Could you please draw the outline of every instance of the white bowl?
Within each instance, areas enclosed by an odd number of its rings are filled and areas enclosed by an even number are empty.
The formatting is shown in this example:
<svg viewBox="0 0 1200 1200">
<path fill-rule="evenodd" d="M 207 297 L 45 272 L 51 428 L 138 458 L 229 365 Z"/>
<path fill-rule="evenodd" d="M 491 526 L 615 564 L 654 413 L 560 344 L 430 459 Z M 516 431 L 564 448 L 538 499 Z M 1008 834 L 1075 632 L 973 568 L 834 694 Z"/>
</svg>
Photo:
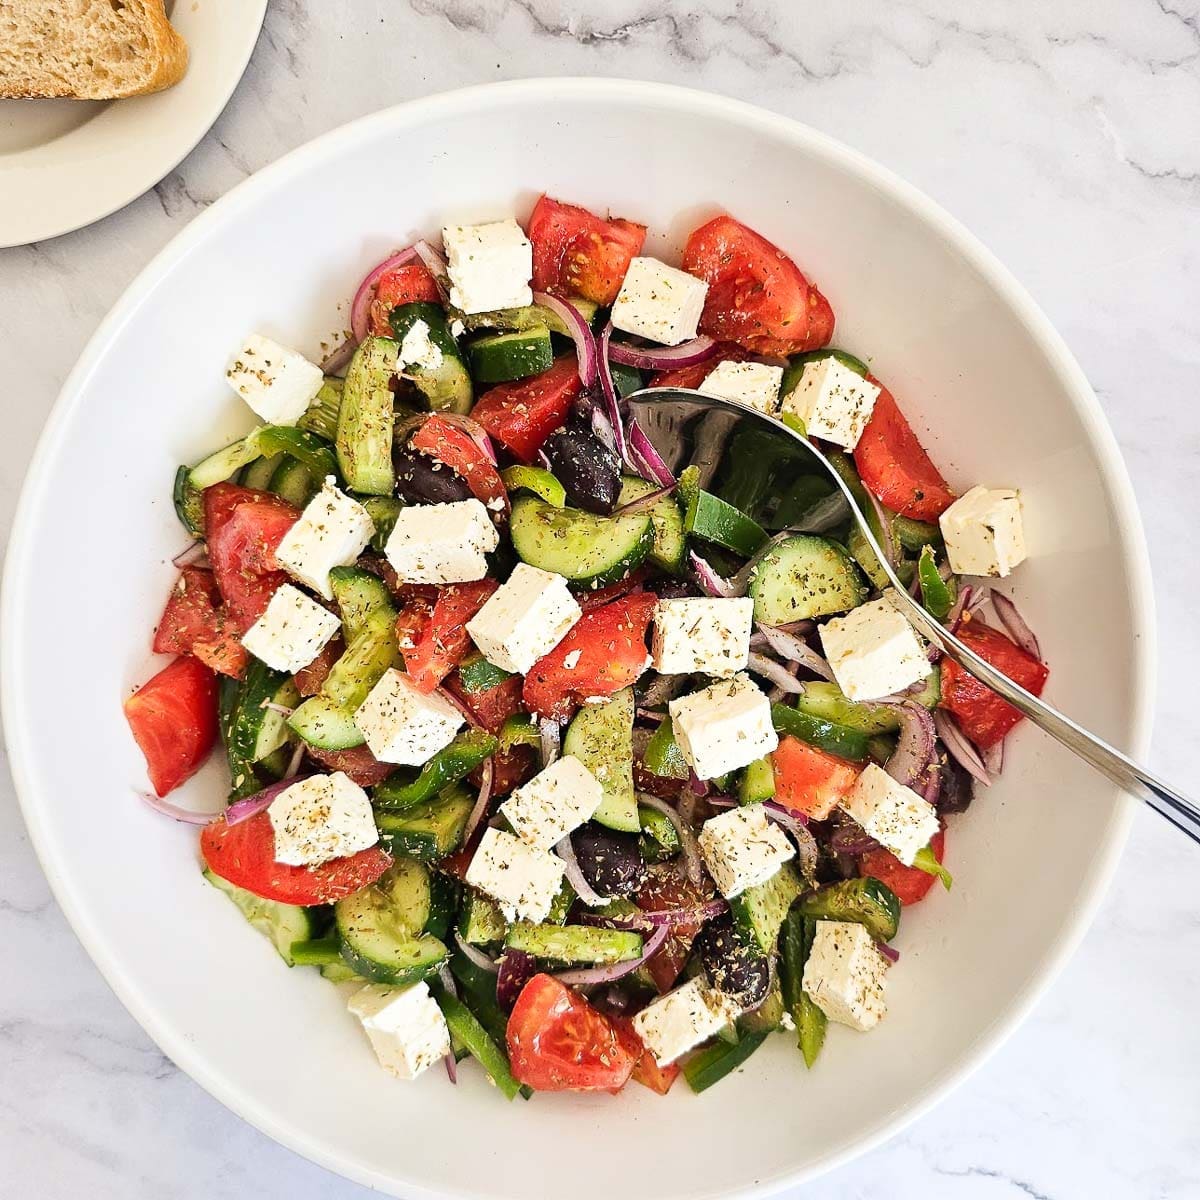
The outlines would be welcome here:
<svg viewBox="0 0 1200 1200">
<path fill-rule="evenodd" d="M 59 902 L 111 986 L 166 1053 L 223 1102 L 273 1137 L 331 1169 L 398 1196 L 523 1198 L 561 1184 L 578 1200 L 757 1195 L 810 1177 L 883 1139 L 943 1096 L 1010 1033 L 1082 935 L 1120 852 L 1132 803 L 1030 728 L 1014 737 L 1004 778 L 951 825 L 948 859 L 957 883 L 904 916 L 886 1021 L 870 1036 L 834 1028 L 817 1069 L 807 1073 L 790 1038 L 773 1037 L 740 1073 L 698 1098 L 681 1085 L 665 1101 L 638 1087 L 619 1098 L 546 1095 L 507 1106 L 468 1065 L 455 1091 L 438 1070 L 407 1086 L 382 1074 L 335 988 L 308 971 L 288 969 L 198 873 L 195 832 L 148 812 L 132 795 L 145 776 L 119 709 L 123 694 L 152 671 L 148 634 L 174 574 L 168 559 L 185 544 L 169 499 L 174 467 L 221 445 L 251 424 L 221 379 L 228 352 L 255 329 L 311 352 L 346 320 L 346 301 L 364 270 L 390 249 L 452 221 L 526 214 L 539 191 L 648 222 L 651 253 L 675 254 L 686 231 L 724 207 L 794 254 L 838 312 L 837 344 L 870 358 L 953 483 L 1020 486 L 1025 499 L 1031 555 L 1012 583 L 1053 664 L 1049 696 L 1115 744 L 1141 752 L 1148 734 L 1152 627 L 1146 556 L 1131 491 L 1112 436 L 1077 364 L 1030 300 L 979 244 L 924 197 L 860 156 L 793 122 L 726 99 L 643 83 L 538 80 L 473 89 L 406 104 L 331 133 L 261 172 L 196 219 L 137 279 L 98 331 L 64 389 L 31 468 L 9 554 L 3 627 L 4 705 L 11 758 L 29 828 Z M 181 802 L 215 808 L 223 787 L 215 767 L 189 783 Z"/>
</svg>

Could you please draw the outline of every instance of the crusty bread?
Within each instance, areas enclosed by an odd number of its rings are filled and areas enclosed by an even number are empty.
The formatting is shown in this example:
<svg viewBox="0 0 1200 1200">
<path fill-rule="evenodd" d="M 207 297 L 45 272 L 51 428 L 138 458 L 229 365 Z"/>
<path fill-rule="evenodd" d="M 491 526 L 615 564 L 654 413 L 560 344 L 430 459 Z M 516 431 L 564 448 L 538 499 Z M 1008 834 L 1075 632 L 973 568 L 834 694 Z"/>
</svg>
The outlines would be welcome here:
<svg viewBox="0 0 1200 1200">
<path fill-rule="evenodd" d="M 121 98 L 160 90 L 180 81 L 187 67 L 188 47 L 167 19 L 163 0 L 0 0 L 0 97 L 35 98 L 63 97 L 94 100 Z"/>
</svg>

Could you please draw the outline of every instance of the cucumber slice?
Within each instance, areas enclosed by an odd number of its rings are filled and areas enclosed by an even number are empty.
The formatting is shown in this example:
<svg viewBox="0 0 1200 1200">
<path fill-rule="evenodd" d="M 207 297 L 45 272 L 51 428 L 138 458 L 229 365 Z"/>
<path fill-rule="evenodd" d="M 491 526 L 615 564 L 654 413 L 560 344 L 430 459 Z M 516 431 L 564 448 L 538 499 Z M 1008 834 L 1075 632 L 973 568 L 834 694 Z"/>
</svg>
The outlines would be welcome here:
<svg viewBox="0 0 1200 1200">
<path fill-rule="evenodd" d="M 466 889 L 461 910 L 458 928 L 463 940 L 472 945 L 489 945 L 502 941 L 507 933 L 508 925 L 499 907 L 494 901 L 473 889 Z"/>
<path fill-rule="evenodd" d="M 744 769 L 738 783 L 738 792 L 739 802 L 744 805 L 771 799 L 775 793 L 774 765 L 769 757 L 763 757 L 755 760 Z"/>
<path fill-rule="evenodd" d="M 872 735 L 897 731 L 901 724 L 893 706 L 851 701 L 841 691 L 836 683 L 820 681 L 805 682 L 805 691 L 796 699 L 796 709 L 813 717 Z M 923 692 L 913 698 L 930 710 L 935 707 L 940 699 L 940 668 L 936 665 L 924 683 Z"/>
<path fill-rule="evenodd" d="M 370 547 L 378 553 L 383 553 L 388 539 L 393 529 L 399 514 L 404 505 L 397 497 L 371 496 L 363 497 L 360 501 L 370 516 L 375 528 L 375 532 L 370 541 Z"/>
<path fill-rule="evenodd" d="M 457 343 L 449 330 L 445 313 L 438 303 L 418 302 L 398 306 L 388 315 L 397 343 L 401 342 L 415 323 L 421 320 L 427 326 L 429 340 L 442 354 L 441 364 L 434 368 L 405 364 L 404 373 L 424 396 L 431 410 L 466 414 L 472 406 L 473 392 L 471 377 L 463 360 Z"/>
<path fill-rule="evenodd" d="M 284 454 L 277 454 L 267 457 L 261 457 L 248 465 L 241 473 L 238 480 L 241 486 L 257 490 L 268 490 L 274 473 L 284 460 Z"/>
<path fill-rule="evenodd" d="M 775 625 L 848 611 L 865 601 L 866 590 L 858 571 L 845 549 L 834 541 L 813 535 L 795 535 L 773 545 L 752 570 L 749 592 L 754 601 L 754 620 Z"/>
<path fill-rule="evenodd" d="M 649 555 L 650 561 L 671 574 L 682 575 L 686 559 L 686 541 L 683 515 L 676 501 L 671 495 L 662 497 L 649 511 L 653 528 L 653 544 Z M 627 504 L 658 489 L 657 485 L 637 477 L 623 476 L 618 506 Z"/>
<path fill-rule="evenodd" d="M 669 716 L 663 720 L 647 742 L 643 756 L 644 767 L 652 774 L 665 778 L 687 780 L 690 774 L 687 762 L 674 736 L 672 723 Z"/>
<path fill-rule="evenodd" d="M 344 384 L 344 380 L 327 376 L 320 390 L 308 409 L 297 421 L 297 428 L 317 435 L 330 443 L 335 442 Z"/>
<path fill-rule="evenodd" d="M 390 594 L 385 584 L 377 575 L 356 567 L 335 567 L 330 570 L 329 577 L 333 597 L 342 619 L 343 631 L 347 641 L 352 641 L 367 627 L 369 619 L 377 612 L 386 612 L 392 620 L 395 614 Z"/>
<path fill-rule="evenodd" d="M 549 329 L 542 325 L 519 331 L 512 331 L 480 337 L 466 347 L 472 377 L 476 382 L 490 384 L 510 381 L 540 374 L 553 366 L 553 354 Z"/>
<path fill-rule="evenodd" d="M 901 913 L 901 905 L 895 893 L 883 882 L 872 877 L 865 877 L 840 881 L 822 888 L 802 898 L 797 905 L 797 911 L 806 917 L 838 921 L 850 921 L 864 924 L 875 939 L 889 941 L 897 934 Z"/>
<path fill-rule="evenodd" d="M 339 957 L 336 962 L 324 964 L 319 968 L 322 977 L 336 984 L 352 982 L 360 985 L 365 984 L 369 981 L 354 969 L 341 957 L 339 952 Z"/>
<path fill-rule="evenodd" d="M 278 719 L 280 715 L 264 707 L 265 703 L 272 702 L 291 680 L 285 673 L 273 670 L 259 660 L 251 658 L 230 710 L 226 747 L 233 787 L 230 799 L 243 798 L 261 790 L 261 781 L 254 770 L 254 764 L 278 748 L 286 739 L 286 730 Z"/>
<path fill-rule="evenodd" d="M 413 771 L 400 768 L 375 788 L 373 801 L 377 808 L 399 811 L 410 809 L 433 799 L 451 785 L 466 777 L 496 751 L 499 740 L 482 730 L 469 729 L 459 734 L 449 745 L 431 757 L 414 776 Z"/>
<path fill-rule="evenodd" d="M 563 753 L 578 758 L 600 782 L 604 797 L 591 819 L 611 828 L 627 832 L 639 832 L 640 824 L 633 782 L 633 757 L 632 734 L 634 714 L 634 696 L 631 688 L 625 688 L 603 704 L 583 706 L 571 721 L 564 738 Z"/>
<path fill-rule="evenodd" d="M 772 1032 L 782 1027 L 785 1007 L 781 989 L 777 984 L 758 1006 L 742 1015 L 737 1022 L 740 1031 L 747 1034 Z"/>
<path fill-rule="evenodd" d="M 268 490 L 298 508 L 303 509 L 316 493 L 318 487 L 308 469 L 298 460 L 286 454 L 269 480 Z"/>
<path fill-rule="evenodd" d="M 623 578 L 643 562 L 652 548 L 654 535 L 650 513 L 634 513 L 615 518 L 599 516 L 579 509 L 556 507 L 535 496 L 519 495 L 513 504 L 510 526 L 513 547 L 520 558 L 530 564 L 561 575 L 578 586 L 598 588 Z"/>
<path fill-rule="evenodd" d="M 553 333 L 570 337 L 570 332 L 562 319 L 550 309 L 539 305 L 529 305 L 520 307 L 496 310 L 477 314 L 465 314 L 452 310 L 452 317 L 461 321 L 468 330 L 487 329 L 524 330 L 539 326 L 545 326 Z M 590 326 L 593 322 L 600 307 L 596 303 L 581 297 L 562 298 L 579 313 Z"/>
<path fill-rule="evenodd" d="M 261 452 L 254 442 L 255 429 L 250 435 L 227 446 L 209 456 L 193 467 L 181 466 L 177 469 L 173 492 L 173 500 L 178 518 L 191 535 L 202 536 L 204 524 L 203 492 L 206 488 L 231 479 L 241 470 L 260 457 Z"/>
<path fill-rule="evenodd" d="M 796 1026 L 798 1046 L 808 1068 L 812 1068 L 821 1050 L 826 1033 L 827 1019 L 824 1013 L 803 990 L 802 983 L 804 969 L 815 934 L 815 921 L 794 910 L 788 916 L 781 931 L 779 971 L 784 1002 Z"/>
<path fill-rule="evenodd" d="M 394 424 L 394 404 L 389 384 L 396 371 L 398 344 L 393 338 L 368 337 L 357 347 L 348 369 L 340 406 L 336 439 L 337 458 L 347 487 L 353 491 L 370 494 L 391 495 L 394 487 L 394 470 L 392 460 L 392 444 Z"/>
<path fill-rule="evenodd" d="M 504 942 L 506 948 L 523 951 L 537 958 L 559 963 L 606 964 L 636 959 L 642 955 L 643 935 L 634 932 L 586 926 L 561 926 L 517 921 L 509 929 Z"/>
<path fill-rule="evenodd" d="M 225 880 L 206 867 L 202 873 L 207 881 L 231 900 L 251 925 L 270 940 L 281 957 L 289 967 L 296 964 L 291 951 L 293 943 L 315 938 L 319 930 L 319 914 L 324 910 L 284 904 L 262 898 Z"/>
<path fill-rule="evenodd" d="M 551 905 L 545 925 L 563 926 L 577 897 L 571 885 L 565 878 Z"/>
<path fill-rule="evenodd" d="M 524 489 L 533 493 L 555 507 L 564 507 L 566 503 L 566 492 L 561 482 L 549 471 L 543 468 L 521 465 L 506 467 L 500 474 L 507 490 L 511 493 Z"/>
<path fill-rule="evenodd" d="M 865 761 L 869 756 L 868 737 L 864 732 L 816 717 L 781 704 L 772 704 L 771 710 L 774 727 L 778 733 L 790 735 L 837 756 L 852 761 Z"/>
<path fill-rule="evenodd" d="M 409 855 L 427 863 L 444 858 L 459 848 L 474 799 L 465 789 L 454 785 L 432 801 L 395 813 L 382 811 L 376 813 L 376 822 L 382 839 L 393 852 Z"/>
<path fill-rule="evenodd" d="M 346 651 L 333 666 L 322 687 L 321 694 L 339 707 L 351 713 L 359 707 L 384 673 L 399 660 L 399 649 L 395 626 L 395 614 L 389 605 L 387 611 L 378 610 L 368 618 L 365 625 L 348 645 Z"/>
<path fill-rule="evenodd" d="M 765 955 L 774 951 L 781 927 L 791 906 L 804 889 L 800 875 L 793 864 L 787 862 L 765 883 L 748 888 L 729 902 L 736 927 L 746 941 L 755 946 Z"/>
<path fill-rule="evenodd" d="M 346 750 L 362 745 L 364 740 L 353 719 L 353 712 L 344 710 L 326 696 L 318 695 L 306 699 L 287 720 L 288 727 L 308 745 L 325 750 Z"/>
<path fill-rule="evenodd" d="M 693 1091 L 699 1093 L 714 1085 L 738 1068 L 760 1047 L 767 1037 L 766 1032 L 749 1032 L 733 1043 L 720 1041 L 716 1044 L 693 1055 L 682 1068 L 684 1076 Z"/>
</svg>

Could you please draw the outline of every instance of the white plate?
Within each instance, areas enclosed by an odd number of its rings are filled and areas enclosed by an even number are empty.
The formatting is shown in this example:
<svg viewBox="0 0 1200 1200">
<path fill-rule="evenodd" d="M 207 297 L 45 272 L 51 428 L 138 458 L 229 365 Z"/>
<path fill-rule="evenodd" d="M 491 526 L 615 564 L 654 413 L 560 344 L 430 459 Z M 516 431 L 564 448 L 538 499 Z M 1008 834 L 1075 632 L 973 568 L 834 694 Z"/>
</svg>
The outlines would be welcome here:
<svg viewBox="0 0 1200 1200">
<path fill-rule="evenodd" d="M 323 1165 L 396 1196 L 522 1198 L 563 1188 L 578 1200 L 750 1196 L 808 1178 L 891 1134 L 959 1083 L 1017 1025 L 1083 933 L 1119 855 L 1133 804 L 1028 727 L 1015 736 L 1003 779 L 951 825 L 948 859 L 957 883 L 904 915 L 887 1019 L 869 1035 L 833 1028 L 818 1068 L 807 1074 L 790 1038 L 775 1037 L 736 1075 L 697 1099 L 682 1084 L 665 1100 L 636 1087 L 620 1098 L 552 1094 L 506 1105 L 468 1063 L 455 1091 L 438 1070 L 407 1086 L 382 1074 L 334 988 L 307 970 L 290 971 L 197 872 L 195 832 L 150 813 L 132 795 L 145 776 L 118 701 L 152 671 L 148 635 L 174 577 L 168 560 L 184 543 L 169 499 L 174 466 L 210 451 L 252 424 L 220 378 L 229 351 L 256 329 L 317 355 L 363 272 L 389 250 L 448 221 L 526 214 L 539 191 L 650 222 L 652 253 L 675 254 L 685 232 L 722 205 L 793 253 L 828 295 L 840 319 L 836 343 L 871 359 L 952 481 L 1022 487 L 1032 556 L 1011 582 L 1052 663 L 1050 697 L 1121 747 L 1145 750 L 1152 658 L 1148 563 L 1128 480 L 1095 398 L 1063 343 L 1009 275 L 959 226 L 909 186 L 828 138 L 780 117 L 717 97 L 637 82 L 540 80 L 468 90 L 407 104 L 335 131 L 273 165 L 201 214 L 141 275 L 100 328 L 67 383 L 32 465 L 9 551 L 2 631 L 4 711 L 12 764 L 31 834 L 61 906 L 115 991 L 170 1057 L 245 1119 Z M 193 807 L 218 805 L 223 781 L 215 764 L 177 797 Z"/>
<path fill-rule="evenodd" d="M 267 0 L 177 0 L 167 6 L 173 23 L 189 45 L 189 63 L 184 78 L 173 87 L 154 94 L 107 102 L 67 100 L 0 100 L 0 175 L 6 182 L 0 190 L 0 247 L 18 246 L 51 238 L 78 229 L 114 212 L 153 187 L 193 149 L 223 109 L 244 72 L 264 20 Z"/>
</svg>

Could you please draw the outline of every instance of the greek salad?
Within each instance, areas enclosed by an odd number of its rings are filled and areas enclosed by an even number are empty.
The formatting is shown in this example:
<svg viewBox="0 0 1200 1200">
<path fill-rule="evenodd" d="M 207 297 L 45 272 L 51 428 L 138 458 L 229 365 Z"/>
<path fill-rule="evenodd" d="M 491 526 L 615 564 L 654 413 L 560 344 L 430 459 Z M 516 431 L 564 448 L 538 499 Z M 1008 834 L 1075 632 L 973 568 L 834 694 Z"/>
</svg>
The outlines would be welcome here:
<svg viewBox="0 0 1200 1200">
<path fill-rule="evenodd" d="M 926 453 L 887 386 L 855 355 L 833 347 L 832 305 L 784 251 L 727 214 L 694 230 L 677 266 L 643 254 L 646 227 L 542 196 L 523 228 L 515 219 L 443 228 L 439 248 L 422 240 L 379 263 L 356 290 L 345 341 L 320 365 L 258 333 L 233 354 L 226 379 L 262 423 L 176 476 L 174 506 L 191 538 L 152 643 L 173 660 L 125 701 L 124 712 L 147 764 L 157 810 L 198 826 L 203 873 L 272 944 L 281 959 L 341 985 L 383 1068 L 404 1080 L 471 1057 L 503 1095 L 571 1089 L 619 1091 L 631 1080 L 665 1094 L 679 1075 L 700 1092 L 741 1066 L 774 1031 L 795 1041 L 807 1067 L 815 1065 L 830 1021 L 866 1032 L 883 1019 L 901 915 L 948 875 L 946 826 L 998 772 L 1017 712 L 922 641 L 891 602 L 880 563 L 827 478 L 776 473 L 752 440 L 729 451 L 736 470 L 719 488 L 689 467 L 676 478 L 622 402 L 641 387 L 686 386 L 756 407 L 820 443 L 870 518 L 880 548 L 927 610 L 1018 683 L 1039 694 L 1048 675 L 1035 638 L 1009 598 L 987 586 L 1026 557 L 1019 493 L 987 484 L 956 495 Z M 230 769 L 229 805 L 215 818 L 165 800 L 219 747 Z"/>
</svg>

